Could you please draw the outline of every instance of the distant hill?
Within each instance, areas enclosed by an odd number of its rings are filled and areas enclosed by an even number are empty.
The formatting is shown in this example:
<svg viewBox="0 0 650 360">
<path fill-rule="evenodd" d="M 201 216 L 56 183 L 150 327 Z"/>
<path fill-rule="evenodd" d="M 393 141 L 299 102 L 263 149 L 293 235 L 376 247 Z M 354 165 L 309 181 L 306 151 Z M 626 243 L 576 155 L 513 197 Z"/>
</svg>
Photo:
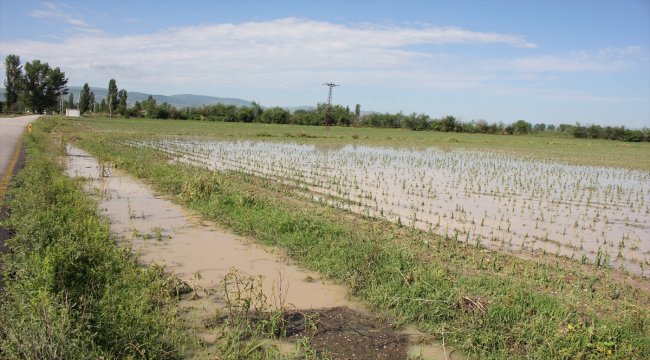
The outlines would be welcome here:
<svg viewBox="0 0 650 360">
<path fill-rule="evenodd" d="M 250 106 L 252 102 L 237 98 L 226 98 L 202 95 L 184 94 L 172 95 L 168 96 L 164 95 L 152 95 L 158 104 L 165 102 L 177 108 L 194 107 L 200 107 L 206 105 L 224 104 L 228 105 L 245 106 Z M 142 102 L 147 99 L 150 94 L 133 91 L 128 90 L 127 103 L 132 106 L 136 101 Z M 90 87 L 95 95 L 95 99 L 99 102 L 107 96 L 107 88 Z M 72 93 L 76 102 L 78 102 L 82 86 L 68 86 L 69 92 Z M 3 102 L 5 98 L 5 89 L 0 87 L 0 98 Z"/>
</svg>

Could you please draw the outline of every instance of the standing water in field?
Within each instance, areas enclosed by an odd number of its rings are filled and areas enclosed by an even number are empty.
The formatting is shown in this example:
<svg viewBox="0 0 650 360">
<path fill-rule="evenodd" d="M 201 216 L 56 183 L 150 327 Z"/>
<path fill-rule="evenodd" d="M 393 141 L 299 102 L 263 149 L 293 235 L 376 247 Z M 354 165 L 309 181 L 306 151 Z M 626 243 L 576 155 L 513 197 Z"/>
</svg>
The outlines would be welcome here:
<svg viewBox="0 0 650 360">
<path fill-rule="evenodd" d="M 347 290 L 342 286 L 320 279 L 319 275 L 290 264 L 272 248 L 260 246 L 226 231 L 187 212 L 183 208 L 153 194 L 148 186 L 97 162 L 92 156 L 77 148 L 68 145 L 67 175 L 87 178 L 91 187 L 99 191 L 99 205 L 110 222 L 110 230 L 118 236 L 122 244 L 130 246 L 139 256 L 139 260 L 146 264 L 155 263 L 163 266 L 193 288 L 200 297 L 181 304 L 182 311 L 191 313 L 187 317 L 198 323 L 205 341 L 214 344 L 217 331 L 206 330 L 203 322 L 206 318 L 213 319 L 217 310 L 225 305 L 217 295 L 227 279 L 250 277 L 259 279 L 262 293 L 273 307 L 301 313 L 316 313 L 335 326 L 317 323 L 325 328 L 314 336 L 314 341 L 329 342 L 325 349 L 341 358 L 350 358 L 349 350 L 357 357 L 372 359 L 401 357 L 409 354 L 414 357 L 421 356 L 425 359 L 463 359 L 462 353 L 438 344 L 427 344 L 425 335 L 410 327 L 398 333 L 392 326 L 376 322 L 364 309 L 362 305 L 348 299 Z M 277 342 L 279 348 L 295 349 L 295 344 Z M 331 343 L 340 343 L 339 349 L 331 348 Z M 337 327 L 337 318 L 344 323 Z"/>
<path fill-rule="evenodd" d="M 297 186 L 314 200 L 359 213 L 438 233 L 471 244 L 517 253 L 547 253 L 573 258 L 579 261 L 614 267 L 646 276 L 650 265 L 650 172 L 630 169 L 571 165 L 494 153 L 461 150 L 447 151 L 435 148 L 409 150 L 347 145 L 338 149 L 321 148 L 311 145 L 266 142 L 166 139 L 161 141 L 133 142 L 129 145 L 157 148 L 173 156 L 176 161 L 186 162 L 216 170 L 239 171 Z"/>
</svg>

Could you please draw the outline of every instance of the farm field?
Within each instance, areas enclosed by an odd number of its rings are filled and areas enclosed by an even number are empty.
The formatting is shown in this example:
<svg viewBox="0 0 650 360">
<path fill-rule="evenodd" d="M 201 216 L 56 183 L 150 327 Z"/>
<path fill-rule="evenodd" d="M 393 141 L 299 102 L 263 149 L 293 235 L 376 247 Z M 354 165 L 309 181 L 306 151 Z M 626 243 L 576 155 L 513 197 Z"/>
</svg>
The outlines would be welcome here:
<svg viewBox="0 0 650 360">
<path fill-rule="evenodd" d="M 506 136 L 481 134 L 451 133 L 397 129 L 332 127 L 326 130 L 322 127 L 293 125 L 236 123 L 218 123 L 206 121 L 194 121 L 105 118 L 74 120 L 79 130 L 107 132 L 117 136 L 144 137 L 171 135 L 232 139 L 267 140 L 271 142 L 283 142 L 321 144 L 325 147 L 339 148 L 348 144 L 414 149 L 421 149 L 433 146 L 443 149 L 475 149 L 516 155 L 535 159 L 557 161 L 570 164 L 618 167 L 650 171 L 650 160 L 647 155 L 650 151 L 650 143 L 634 143 L 604 140 L 590 140 L 549 136 Z"/>
<path fill-rule="evenodd" d="M 327 203 L 335 207 L 454 238 L 458 241 L 508 252 L 533 252 L 540 251 L 591 263 L 603 264 L 641 275 L 650 264 L 650 172 L 589 166 L 575 166 L 498 154 L 456 149 L 447 151 L 437 149 L 409 150 L 380 147 L 348 145 L 338 148 L 302 144 L 215 140 L 165 139 L 166 140 L 126 142 L 131 146 L 153 148 L 170 155 L 172 159 L 218 171 L 239 171 L 299 187 L 313 200 Z"/>
<path fill-rule="evenodd" d="M 648 275 L 650 243 L 650 177 L 650 145 L 534 136 L 499 136 L 350 128 L 327 128 L 250 124 L 93 118 L 83 119 L 45 118 L 35 129 L 47 132 L 54 143 L 73 144 L 95 155 L 106 167 L 118 169 L 150 183 L 154 189 L 209 220 L 266 245 L 278 247 L 303 266 L 341 284 L 374 312 L 416 327 L 442 343 L 461 350 L 471 358 L 646 358 L 650 353 L 650 285 Z"/>
<path fill-rule="evenodd" d="M 597 263 L 642 275 L 650 265 L 650 174 L 642 162 L 636 161 L 641 168 L 627 168 L 619 165 L 632 164 L 635 151 L 650 154 L 650 147 L 643 143 L 622 149 L 612 142 L 527 137 L 460 134 L 453 148 L 439 145 L 439 133 L 392 130 L 299 127 L 271 126 L 253 127 L 247 124 L 218 124 L 209 132 L 202 123 L 191 122 L 185 137 L 164 137 L 165 133 L 173 135 L 176 123 L 164 124 L 156 139 L 126 142 L 136 147 L 151 147 L 164 152 L 173 158 L 218 171 L 240 171 L 301 187 L 310 198 L 347 210 L 444 235 L 464 242 L 517 253 L 543 252 L 578 260 L 583 263 Z M 617 167 L 585 165 L 603 158 L 594 154 L 607 152 Z M 559 142 L 563 144 L 556 157 L 546 157 Z M 524 141 L 528 141 L 530 150 L 514 155 Z M 122 124 L 100 124 L 100 128 L 119 130 Z M 486 151 L 478 150 L 479 143 L 486 144 Z M 495 146 L 500 139 L 504 141 L 500 148 Z M 582 151 L 581 147 L 591 149 L 592 153 Z M 458 144 L 471 144 L 466 149 Z M 281 136 L 288 141 L 275 140 Z M 642 155 L 635 160 L 649 158 Z M 199 140 L 191 134 L 202 136 Z"/>
</svg>

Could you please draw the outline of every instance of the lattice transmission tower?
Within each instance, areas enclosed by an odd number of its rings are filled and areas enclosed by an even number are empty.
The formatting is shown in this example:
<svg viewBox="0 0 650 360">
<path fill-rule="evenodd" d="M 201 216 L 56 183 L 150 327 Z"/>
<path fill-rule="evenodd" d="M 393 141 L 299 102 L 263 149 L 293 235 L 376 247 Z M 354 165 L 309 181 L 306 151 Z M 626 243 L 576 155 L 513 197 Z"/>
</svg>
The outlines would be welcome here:
<svg viewBox="0 0 650 360">
<path fill-rule="evenodd" d="M 325 117 L 325 127 L 329 127 L 331 123 L 331 106 L 332 94 L 333 88 L 341 85 L 339 85 L 332 82 L 322 84 L 329 87 L 328 92 L 328 96 L 326 112 Z"/>
</svg>

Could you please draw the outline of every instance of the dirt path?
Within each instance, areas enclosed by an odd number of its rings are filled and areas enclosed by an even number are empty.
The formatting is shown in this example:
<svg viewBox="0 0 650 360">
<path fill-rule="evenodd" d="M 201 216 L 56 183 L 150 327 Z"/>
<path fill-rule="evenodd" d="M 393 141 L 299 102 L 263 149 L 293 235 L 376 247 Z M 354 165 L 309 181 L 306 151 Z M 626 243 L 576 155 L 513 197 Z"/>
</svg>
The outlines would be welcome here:
<svg viewBox="0 0 650 360">
<path fill-rule="evenodd" d="M 358 303 L 350 299 L 345 288 L 322 279 L 319 274 L 305 270 L 288 262 L 284 256 L 271 248 L 263 247 L 226 231 L 212 223 L 206 222 L 169 201 L 153 194 L 149 187 L 102 164 L 80 149 L 68 147 L 68 175 L 89 178 L 93 187 L 100 191 L 99 206 L 110 220 L 112 232 L 116 233 L 122 243 L 132 246 L 133 251 L 139 253 L 141 262 L 161 264 L 195 289 L 193 297 L 181 304 L 189 316 L 201 323 L 214 316 L 216 310 L 223 307 L 223 302 L 216 293 L 223 287 L 224 277 L 237 273 L 243 276 L 261 276 L 262 291 L 272 306 L 293 309 L 289 314 L 299 325 L 300 314 L 320 314 L 322 320 L 318 325 L 320 331 L 311 334 L 317 350 L 326 350 L 336 358 L 379 359 L 405 359 L 408 353 L 428 359 L 445 359 L 456 358 L 458 354 L 447 349 L 446 357 L 440 345 L 427 345 L 422 343 L 424 336 L 413 329 L 398 331 L 390 324 L 377 320 Z M 202 336 L 207 343 L 214 342 L 214 335 L 207 329 Z M 294 338 L 308 330 L 295 325 Z"/>
</svg>

